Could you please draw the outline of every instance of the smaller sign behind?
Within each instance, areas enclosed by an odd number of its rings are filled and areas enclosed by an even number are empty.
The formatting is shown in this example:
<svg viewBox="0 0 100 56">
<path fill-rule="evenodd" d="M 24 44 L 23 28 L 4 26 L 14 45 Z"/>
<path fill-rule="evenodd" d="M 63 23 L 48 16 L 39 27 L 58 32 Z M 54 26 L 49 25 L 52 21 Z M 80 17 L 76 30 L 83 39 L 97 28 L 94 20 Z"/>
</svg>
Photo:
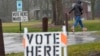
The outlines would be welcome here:
<svg viewBox="0 0 100 56">
<path fill-rule="evenodd" d="M 17 4 L 16 2 L 17 7 L 17 11 L 22 11 L 22 0 L 17 0 Z"/>
<path fill-rule="evenodd" d="M 23 22 L 28 21 L 28 12 L 26 11 L 19 11 L 21 12 L 17 11 L 13 11 L 15 12 L 12 12 L 12 22 Z"/>
</svg>

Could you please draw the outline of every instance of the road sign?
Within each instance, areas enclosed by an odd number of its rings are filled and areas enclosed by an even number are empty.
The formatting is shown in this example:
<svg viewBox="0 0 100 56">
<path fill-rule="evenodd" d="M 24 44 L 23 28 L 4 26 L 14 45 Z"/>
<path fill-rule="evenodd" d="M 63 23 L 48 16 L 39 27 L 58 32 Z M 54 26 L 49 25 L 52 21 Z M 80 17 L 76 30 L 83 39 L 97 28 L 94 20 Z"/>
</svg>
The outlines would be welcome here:
<svg viewBox="0 0 100 56">
<path fill-rule="evenodd" d="M 2 26 L 2 22 L 0 18 L 0 56 L 5 56 L 5 51 L 4 44 L 3 33 Z"/>
<path fill-rule="evenodd" d="M 17 4 L 16 2 L 17 7 L 17 11 L 22 11 L 22 0 L 17 0 Z"/>
<path fill-rule="evenodd" d="M 28 12 L 26 11 L 13 11 L 12 14 L 12 21 L 15 22 L 21 22 L 28 21 Z"/>
</svg>

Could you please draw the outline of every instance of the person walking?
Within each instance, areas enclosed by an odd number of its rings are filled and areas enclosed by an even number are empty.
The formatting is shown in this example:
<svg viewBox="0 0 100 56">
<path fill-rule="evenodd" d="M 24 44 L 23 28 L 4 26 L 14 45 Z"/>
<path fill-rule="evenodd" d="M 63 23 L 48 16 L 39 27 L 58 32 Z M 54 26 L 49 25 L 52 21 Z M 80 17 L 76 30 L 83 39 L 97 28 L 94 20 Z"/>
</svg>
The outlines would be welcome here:
<svg viewBox="0 0 100 56">
<path fill-rule="evenodd" d="M 82 5 L 82 1 L 78 0 L 77 2 L 69 12 L 69 14 L 73 11 L 74 11 L 75 19 L 74 25 L 71 27 L 71 29 L 74 33 L 75 29 L 75 28 L 78 24 L 79 23 L 83 31 L 86 31 L 86 29 L 83 24 L 81 18 L 83 17 L 81 17 L 83 13 L 82 11 L 83 11 Z"/>
</svg>

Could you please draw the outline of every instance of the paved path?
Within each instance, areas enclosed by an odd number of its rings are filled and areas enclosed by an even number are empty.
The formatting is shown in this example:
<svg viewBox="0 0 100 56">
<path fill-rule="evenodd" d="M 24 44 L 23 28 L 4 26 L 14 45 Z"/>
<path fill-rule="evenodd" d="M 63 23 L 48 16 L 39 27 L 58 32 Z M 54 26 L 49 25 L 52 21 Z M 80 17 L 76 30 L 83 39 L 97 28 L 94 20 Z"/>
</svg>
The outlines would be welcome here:
<svg viewBox="0 0 100 56">
<path fill-rule="evenodd" d="M 22 40 L 21 42 L 22 38 L 22 35 L 24 34 L 16 33 L 5 33 L 3 34 L 4 38 L 5 49 L 6 53 L 10 53 L 23 52 L 24 50 L 22 46 Z M 100 38 L 99 38 L 100 36 L 97 36 L 96 37 L 92 35 L 91 36 L 91 32 L 83 32 L 85 33 L 81 32 L 77 32 L 73 34 L 71 31 L 68 35 L 68 43 L 69 41 L 68 45 L 70 45 L 82 43 L 92 42 L 96 40 L 97 39 L 99 39 L 100 40 Z"/>
</svg>

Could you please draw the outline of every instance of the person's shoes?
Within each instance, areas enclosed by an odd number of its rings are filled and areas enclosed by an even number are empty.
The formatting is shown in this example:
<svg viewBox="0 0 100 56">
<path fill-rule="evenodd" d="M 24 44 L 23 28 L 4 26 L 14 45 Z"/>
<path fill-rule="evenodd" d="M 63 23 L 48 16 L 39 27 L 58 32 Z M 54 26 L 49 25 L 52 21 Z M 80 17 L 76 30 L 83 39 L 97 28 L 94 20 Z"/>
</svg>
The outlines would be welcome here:
<svg viewBox="0 0 100 56">
<path fill-rule="evenodd" d="M 72 26 L 71 29 L 72 32 L 75 32 L 74 26 Z"/>
<path fill-rule="evenodd" d="M 87 31 L 87 28 L 85 27 L 82 28 L 83 31 Z"/>
</svg>

